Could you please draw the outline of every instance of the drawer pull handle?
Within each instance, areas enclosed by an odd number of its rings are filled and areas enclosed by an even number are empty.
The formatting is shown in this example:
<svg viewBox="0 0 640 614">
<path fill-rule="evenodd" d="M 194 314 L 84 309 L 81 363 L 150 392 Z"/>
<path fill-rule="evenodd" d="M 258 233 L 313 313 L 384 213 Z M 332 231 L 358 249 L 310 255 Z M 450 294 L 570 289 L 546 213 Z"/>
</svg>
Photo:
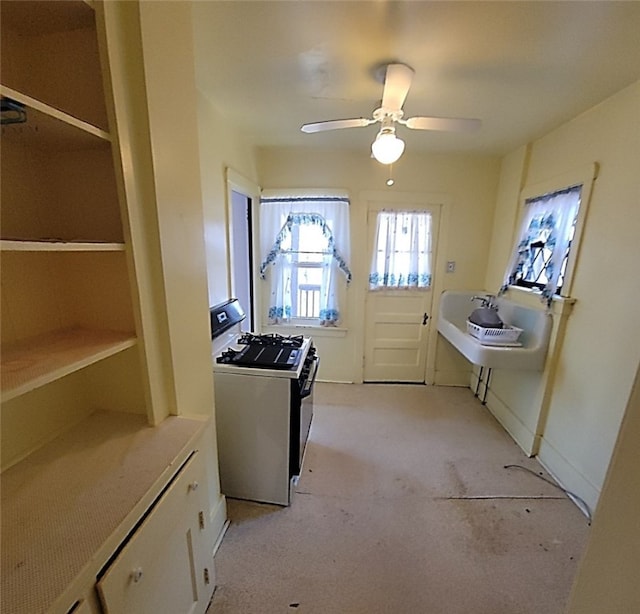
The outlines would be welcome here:
<svg viewBox="0 0 640 614">
<path fill-rule="evenodd" d="M 188 487 L 189 491 L 195 491 L 198 489 L 199 485 L 198 481 L 194 481 L 188 485 L 190 486 Z"/>
<path fill-rule="evenodd" d="M 142 578 L 143 574 L 143 572 L 142 568 L 136 568 L 131 572 L 130 576 L 134 583 L 138 583 Z"/>
</svg>

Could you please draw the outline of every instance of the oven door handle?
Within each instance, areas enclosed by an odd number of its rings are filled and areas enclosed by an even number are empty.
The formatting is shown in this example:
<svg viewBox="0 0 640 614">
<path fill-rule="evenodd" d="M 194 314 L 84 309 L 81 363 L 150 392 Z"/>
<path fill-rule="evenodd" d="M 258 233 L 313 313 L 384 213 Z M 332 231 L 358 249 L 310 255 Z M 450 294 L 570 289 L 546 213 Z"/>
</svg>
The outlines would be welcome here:
<svg viewBox="0 0 640 614">
<path fill-rule="evenodd" d="M 314 356 L 312 360 L 313 364 L 311 367 L 311 372 L 303 388 L 300 393 L 300 398 L 303 399 L 307 397 L 311 394 L 313 388 L 319 367 L 320 360 L 318 356 Z"/>
</svg>

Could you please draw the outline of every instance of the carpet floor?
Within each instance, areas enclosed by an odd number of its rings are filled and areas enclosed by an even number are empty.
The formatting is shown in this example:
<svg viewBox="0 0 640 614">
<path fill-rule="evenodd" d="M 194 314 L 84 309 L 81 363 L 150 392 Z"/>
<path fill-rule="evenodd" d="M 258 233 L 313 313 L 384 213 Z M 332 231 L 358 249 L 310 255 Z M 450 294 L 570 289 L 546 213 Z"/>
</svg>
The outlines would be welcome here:
<svg viewBox="0 0 640 614">
<path fill-rule="evenodd" d="M 564 610 L 573 578 L 588 532 L 588 522 L 575 505 L 557 488 L 539 478 L 549 477 L 535 460 L 527 457 L 468 389 L 425 386 L 318 384 L 315 390 L 314 416 L 302 472 L 292 504 L 288 508 L 228 499 L 230 525 L 216 555 L 216 590 L 207 614 L 274 614 L 278 613 L 349 614 L 423 613 L 428 614 L 560 614 Z"/>
</svg>

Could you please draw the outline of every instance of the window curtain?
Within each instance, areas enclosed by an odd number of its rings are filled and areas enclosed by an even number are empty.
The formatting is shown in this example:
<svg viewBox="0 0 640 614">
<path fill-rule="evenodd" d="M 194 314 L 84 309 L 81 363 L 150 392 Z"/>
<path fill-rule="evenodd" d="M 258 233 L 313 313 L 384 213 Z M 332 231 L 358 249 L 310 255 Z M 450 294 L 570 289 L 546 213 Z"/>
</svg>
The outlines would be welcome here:
<svg viewBox="0 0 640 614">
<path fill-rule="evenodd" d="M 504 283 L 501 289 L 501 294 L 511 285 L 515 284 L 517 279 L 521 278 L 526 269 L 535 267 L 534 261 L 535 251 L 532 245 L 541 241 L 545 243 L 546 248 L 552 252 L 550 260 L 546 268 L 547 283 L 542 291 L 542 300 L 550 305 L 553 297 L 557 292 L 563 261 L 567 252 L 572 235 L 571 231 L 578 213 L 582 186 L 573 187 L 525 201 L 525 210 L 520 233 L 505 275 Z"/>
<path fill-rule="evenodd" d="M 375 240 L 369 283 L 370 290 L 390 288 L 402 289 L 431 287 L 431 214 L 427 212 L 414 212 L 382 211 L 378 213 Z"/>
<path fill-rule="evenodd" d="M 272 197 L 261 198 L 260 216 L 262 261 L 260 268 L 260 277 L 265 281 L 269 271 L 271 288 L 268 310 L 268 320 L 270 324 L 287 323 L 292 317 L 292 265 L 296 256 L 292 244 L 292 229 L 295 224 L 318 224 L 327 242 L 323 247 L 322 280 L 320 292 L 320 326 L 337 326 L 341 316 L 339 303 L 338 279 L 341 273 L 345 276 L 347 283 L 351 281 L 351 273 L 348 266 L 349 250 L 349 200 L 345 197 L 330 196 Z"/>
</svg>

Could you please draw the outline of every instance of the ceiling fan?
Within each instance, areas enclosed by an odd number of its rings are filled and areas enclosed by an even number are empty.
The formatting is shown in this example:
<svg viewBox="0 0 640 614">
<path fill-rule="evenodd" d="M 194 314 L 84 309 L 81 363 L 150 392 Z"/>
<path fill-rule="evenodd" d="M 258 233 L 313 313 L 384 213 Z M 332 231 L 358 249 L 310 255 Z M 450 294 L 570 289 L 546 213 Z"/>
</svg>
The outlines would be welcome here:
<svg viewBox="0 0 640 614">
<path fill-rule="evenodd" d="M 326 121 L 304 124 L 300 129 L 306 133 L 312 133 L 347 128 L 368 126 L 377 122 L 381 122 L 381 128 L 372 146 L 372 154 L 381 163 L 390 164 L 398 160 L 404 151 L 404 142 L 395 136 L 395 124 L 398 123 L 410 129 L 421 130 L 454 131 L 476 131 L 482 123 L 477 119 L 430 117 L 418 116 L 404 119 L 403 106 L 412 82 L 414 70 L 404 63 L 389 63 L 381 67 L 380 71 L 383 78 L 383 93 L 381 106 L 374 111 L 371 118 L 358 118 Z"/>
</svg>

